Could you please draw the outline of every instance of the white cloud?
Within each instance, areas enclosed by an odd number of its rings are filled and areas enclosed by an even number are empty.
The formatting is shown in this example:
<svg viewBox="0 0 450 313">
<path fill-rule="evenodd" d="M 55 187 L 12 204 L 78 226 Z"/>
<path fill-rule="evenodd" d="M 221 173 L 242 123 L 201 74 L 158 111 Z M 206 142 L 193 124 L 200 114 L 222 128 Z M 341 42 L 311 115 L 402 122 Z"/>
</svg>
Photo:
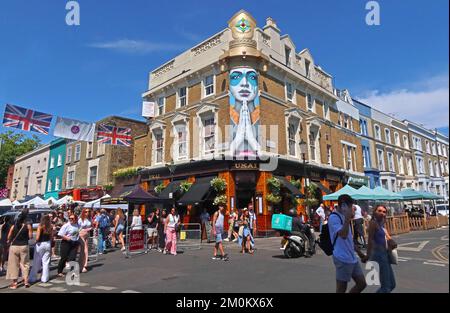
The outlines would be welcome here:
<svg viewBox="0 0 450 313">
<path fill-rule="evenodd" d="M 107 49 L 133 54 L 145 54 L 153 52 L 164 51 L 179 51 L 185 49 L 186 47 L 182 45 L 177 44 L 165 43 L 152 42 L 141 40 L 121 39 L 113 41 L 105 42 L 100 42 L 94 43 L 87 45 L 90 47 L 103 49 Z"/>
<path fill-rule="evenodd" d="M 385 113 L 392 115 L 401 120 L 406 119 L 422 124 L 430 129 L 449 126 L 449 79 L 448 74 L 433 76 L 426 80 L 410 84 L 410 88 L 404 88 L 387 92 L 381 92 L 374 90 L 366 92 L 361 96 L 356 98 L 365 103 Z"/>
</svg>

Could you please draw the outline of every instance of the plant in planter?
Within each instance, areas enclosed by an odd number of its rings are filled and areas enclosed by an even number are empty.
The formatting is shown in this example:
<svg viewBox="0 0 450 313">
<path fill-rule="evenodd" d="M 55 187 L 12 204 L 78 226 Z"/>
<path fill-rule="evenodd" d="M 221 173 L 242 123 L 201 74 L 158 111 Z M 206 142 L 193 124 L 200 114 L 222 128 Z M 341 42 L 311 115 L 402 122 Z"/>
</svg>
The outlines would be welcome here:
<svg viewBox="0 0 450 313">
<path fill-rule="evenodd" d="M 217 193 L 221 193 L 224 192 L 227 186 L 225 179 L 218 177 L 211 180 L 210 184 Z"/>
<path fill-rule="evenodd" d="M 302 204 L 309 208 L 312 208 L 318 205 L 319 203 L 319 201 L 315 196 L 317 189 L 318 188 L 314 185 L 311 185 L 306 188 L 306 192 L 305 199 L 303 199 Z"/>
<path fill-rule="evenodd" d="M 117 170 L 114 173 L 113 171 L 113 176 L 117 178 L 127 177 L 132 177 L 138 174 L 139 170 L 143 169 L 141 168 L 143 167 L 127 167 L 129 168 L 124 168 Z"/>
<path fill-rule="evenodd" d="M 213 202 L 214 205 L 226 205 L 227 203 L 227 198 L 225 194 L 220 195 L 216 196 Z"/>
<path fill-rule="evenodd" d="M 193 183 L 187 181 L 183 181 L 182 183 L 181 181 L 180 188 L 183 193 L 185 193 L 189 190 Z"/>
<path fill-rule="evenodd" d="M 165 186 L 162 182 L 161 184 L 157 185 L 154 190 L 155 190 L 155 192 L 159 194 L 159 192 L 160 194 L 163 189 L 164 191 Z"/>
</svg>

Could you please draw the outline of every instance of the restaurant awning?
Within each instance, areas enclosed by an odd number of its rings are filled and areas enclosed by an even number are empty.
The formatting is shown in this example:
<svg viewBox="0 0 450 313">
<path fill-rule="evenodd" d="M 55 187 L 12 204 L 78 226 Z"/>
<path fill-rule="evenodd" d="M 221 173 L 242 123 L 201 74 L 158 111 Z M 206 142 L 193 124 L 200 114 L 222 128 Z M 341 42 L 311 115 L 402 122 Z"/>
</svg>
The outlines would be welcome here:
<svg viewBox="0 0 450 313">
<path fill-rule="evenodd" d="M 172 194 L 178 191 L 180 187 L 180 185 L 182 181 L 180 180 L 170 182 L 159 194 L 159 197 L 164 198 L 170 198 L 170 194 L 172 193 Z"/>
<path fill-rule="evenodd" d="M 304 195 L 300 192 L 298 188 L 297 188 L 289 181 L 284 177 L 282 176 L 276 176 L 276 178 L 280 180 L 281 184 L 287 189 L 288 189 L 290 193 L 296 197 L 304 197 Z"/>
<path fill-rule="evenodd" d="M 210 190 L 211 186 L 210 184 L 211 180 L 215 178 L 214 176 L 205 177 L 197 178 L 193 185 L 190 188 L 179 200 L 178 203 L 180 205 L 198 204 L 203 201 L 204 201 L 207 195 Z"/>
<path fill-rule="evenodd" d="M 315 185 L 323 192 L 327 195 L 332 193 L 332 191 L 326 187 L 320 182 L 312 181 L 311 183 Z"/>
<path fill-rule="evenodd" d="M 156 203 L 163 203 L 168 201 L 170 199 L 166 199 L 154 196 L 149 193 L 145 191 L 138 185 L 134 188 L 134 189 L 125 196 L 124 195 L 123 200 L 128 202 L 129 203 L 137 204 Z"/>
</svg>

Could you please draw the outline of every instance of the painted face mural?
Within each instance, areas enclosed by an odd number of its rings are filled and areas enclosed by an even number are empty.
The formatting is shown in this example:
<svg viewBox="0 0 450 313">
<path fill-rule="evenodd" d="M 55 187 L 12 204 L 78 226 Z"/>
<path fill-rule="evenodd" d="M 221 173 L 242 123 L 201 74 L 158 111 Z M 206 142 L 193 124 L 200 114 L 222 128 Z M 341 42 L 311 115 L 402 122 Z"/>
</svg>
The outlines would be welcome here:
<svg viewBox="0 0 450 313">
<path fill-rule="evenodd" d="M 229 74 L 230 84 L 230 113 L 232 128 L 232 140 L 230 144 L 230 151 L 236 156 L 245 156 L 256 155 L 259 149 L 258 136 L 258 131 L 260 115 L 258 87 L 258 74 L 255 69 L 244 67 L 232 69 Z"/>
</svg>

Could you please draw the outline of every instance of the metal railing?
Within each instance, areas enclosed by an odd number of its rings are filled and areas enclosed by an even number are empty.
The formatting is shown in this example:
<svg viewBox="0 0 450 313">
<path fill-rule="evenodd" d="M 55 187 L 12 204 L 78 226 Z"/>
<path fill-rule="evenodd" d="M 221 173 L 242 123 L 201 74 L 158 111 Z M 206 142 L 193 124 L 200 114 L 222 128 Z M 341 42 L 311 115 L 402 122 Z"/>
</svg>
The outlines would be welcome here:
<svg viewBox="0 0 450 313">
<path fill-rule="evenodd" d="M 96 236 L 91 236 L 93 237 L 88 237 L 88 264 L 90 263 L 97 262 L 98 260 L 98 237 Z M 52 255 L 51 260 L 51 264 L 54 265 L 58 263 L 61 257 L 61 245 L 62 239 L 54 239 L 54 248 L 52 248 L 52 253 L 54 250 L 54 255 Z M 80 249 L 84 249 L 80 243 L 77 254 L 77 260 L 79 259 L 80 251 Z"/>
<path fill-rule="evenodd" d="M 201 249 L 201 232 L 202 228 L 200 223 L 188 223 L 180 225 L 180 230 L 177 234 L 177 247 L 183 250 L 194 250 Z"/>
<path fill-rule="evenodd" d="M 149 250 L 148 245 L 148 240 L 147 225 L 140 226 L 136 226 L 130 227 L 132 226 L 126 228 L 126 233 L 124 237 L 125 243 L 125 256 L 128 258 L 137 255 L 147 254 Z"/>
</svg>

